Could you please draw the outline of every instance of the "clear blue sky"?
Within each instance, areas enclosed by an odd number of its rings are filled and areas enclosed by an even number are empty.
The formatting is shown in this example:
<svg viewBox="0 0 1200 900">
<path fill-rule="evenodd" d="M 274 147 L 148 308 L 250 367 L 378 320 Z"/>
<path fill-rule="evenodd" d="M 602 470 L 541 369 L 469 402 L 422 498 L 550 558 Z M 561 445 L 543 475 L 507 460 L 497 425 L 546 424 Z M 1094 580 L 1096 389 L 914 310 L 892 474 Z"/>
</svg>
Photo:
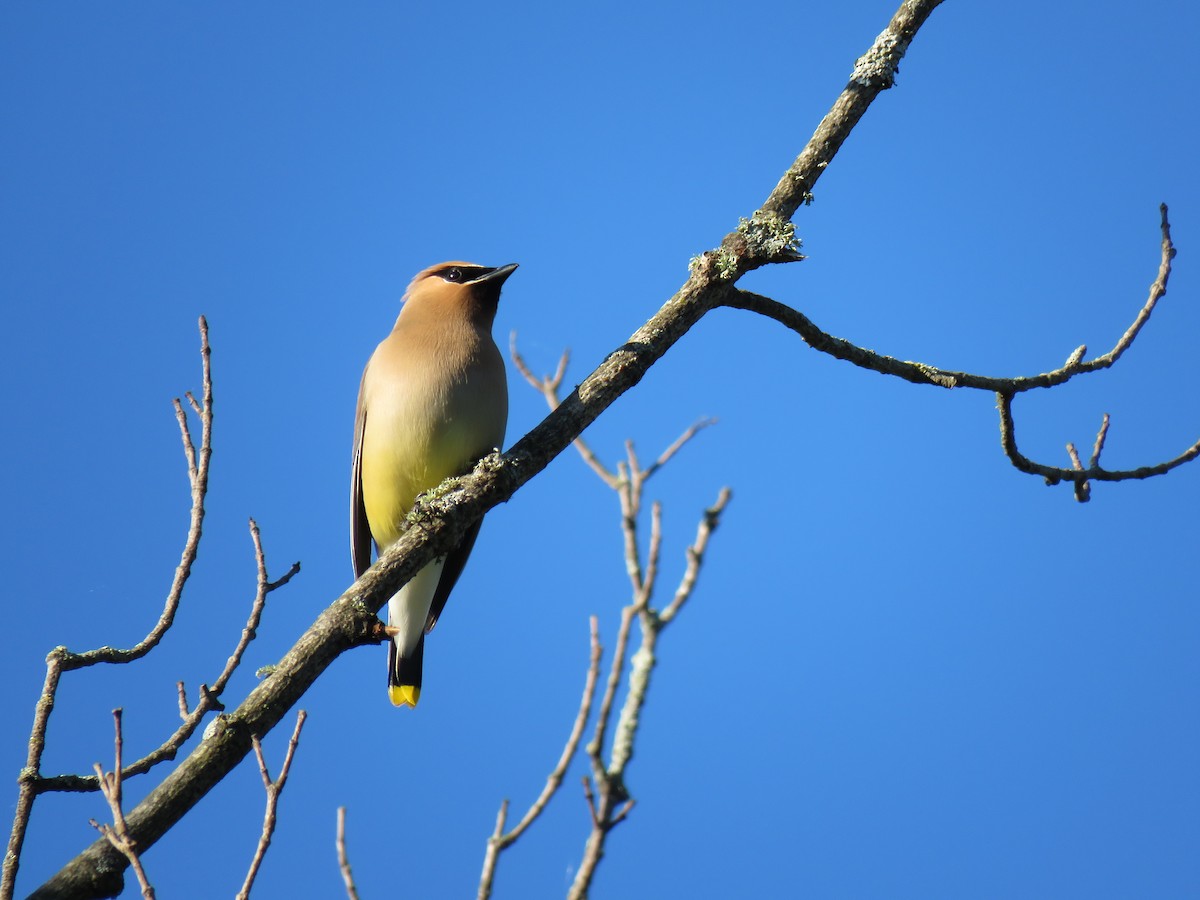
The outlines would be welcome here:
<svg viewBox="0 0 1200 900">
<path fill-rule="evenodd" d="M 45 760 L 48 774 L 111 763 L 111 707 L 124 706 L 129 755 L 151 748 L 175 723 L 175 683 L 213 680 L 236 639 L 254 590 L 247 516 L 260 522 L 273 576 L 300 559 L 304 572 L 271 603 L 232 700 L 350 583 L 345 510 L 354 397 L 363 362 L 390 327 L 411 274 L 447 257 L 522 267 L 507 284 L 495 331 L 544 372 L 570 347 L 572 385 L 621 342 L 683 282 L 689 257 L 710 247 L 765 198 L 894 10 L 895 0 L 838 3 L 557 6 L 354 4 L 5 4 L 0 10 L 2 375 L 5 620 L 0 756 L 11 803 L 49 648 L 132 644 L 154 623 L 184 540 L 189 493 L 169 399 L 199 385 L 196 316 L 211 321 L 218 418 L 205 542 L 175 630 L 143 665 L 65 678 Z M 628 436 L 649 457 L 701 414 L 720 418 L 649 486 L 666 513 L 664 592 L 674 585 L 699 513 L 727 483 L 735 493 L 690 607 L 665 636 L 629 784 L 639 804 L 611 838 L 596 897 L 1179 897 L 1200 895 L 1200 632 L 1196 466 L 1150 482 L 1097 487 L 1088 506 L 1013 469 L 1001 456 L 991 396 L 910 386 L 818 355 L 771 322 L 724 310 L 704 321 L 587 435 L 609 462 Z M 935 12 L 902 64 L 898 87 L 878 100 L 796 218 L 809 260 L 745 279 L 843 337 L 899 357 L 997 375 L 1031 374 L 1059 366 L 1078 344 L 1107 350 L 1141 306 L 1158 264 L 1158 202 L 1170 203 L 1179 253 L 1169 296 L 1117 369 L 1017 402 L 1022 449 L 1059 463 L 1068 439 L 1088 446 L 1104 411 L 1114 416 L 1106 462 L 1128 468 L 1173 456 L 1200 436 L 1195 347 L 1200 328 L 1200 186 L 1194 62 L 1200 12 L 1187 1 L 950 3 Z M 339 896 L 333 841 L 336 806 L 349 807 L 350 850 L 363 898 L 471 896 L 500 799 L 523 808 L 538 792 L 571 725 L 585 669 L 588 614 L 597 613 L 609 649 L 626 594 L 615 498 L 569 453 L 493 514 L 426 655 L 426 691 L 416 714 L 387 705 L 381 648 L 343 656 L 303 701 L 309 715 L 258 896 Z M 246 763 L 144 859 L 163 898 L 231 896 L 240 884 L 262 821 L 258 771 Z M 576 766 L 545 819 L 500 861 L 498 898 L 557 897 L 569 882 L 589 827 Z M 104 801 L 94 795 L 43 798 L 34 815 L 18 887 L 25 894 L 92 838 Z M 509 443 L 540 421 L 543 401 L 512 375 Z M 266 742 L 277 768 L 290 724 Z M 131 805 L 148 789 L 144 778 L 126 786 Z"/>
</svg>

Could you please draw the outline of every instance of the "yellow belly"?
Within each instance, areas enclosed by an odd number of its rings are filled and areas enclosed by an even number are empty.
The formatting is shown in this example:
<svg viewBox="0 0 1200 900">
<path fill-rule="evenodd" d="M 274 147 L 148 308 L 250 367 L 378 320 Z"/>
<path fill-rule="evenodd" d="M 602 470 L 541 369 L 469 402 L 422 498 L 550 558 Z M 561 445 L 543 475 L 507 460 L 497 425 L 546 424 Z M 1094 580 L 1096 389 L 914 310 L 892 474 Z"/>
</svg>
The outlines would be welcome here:
<svg viewBox="0 0 1200 900">
<path fill-rule="evenodd" d="M 393 435 L 391 439 L 365 443 L 362 461 L 362 486 L 364 503 L 371 532 L 380 548 L 384 549 L 396 541 L 402 533 L 404 519 L 420 493 L 430 490 L 446 478 L 455 474 L 474 460 L 452 447 L 412 446 L 413 442 Z"/>
<path fill-rule="evenodd" d="M 428 409 L 410 411 L 398 407 L 391 410 L 370 408 L 363 437 L 361 465 L 363 499 L 372 535 L 382 550 L 394 543 L 402 533 L 404 520 L 419 494 L 431 490 L 447 478 L 464 472 L 503 440 L 503 420 L 492 414 L 483 419 L 478 415 L 454 415 L 451 403 L 449 409 L 433 416 Z"/>
</svg>

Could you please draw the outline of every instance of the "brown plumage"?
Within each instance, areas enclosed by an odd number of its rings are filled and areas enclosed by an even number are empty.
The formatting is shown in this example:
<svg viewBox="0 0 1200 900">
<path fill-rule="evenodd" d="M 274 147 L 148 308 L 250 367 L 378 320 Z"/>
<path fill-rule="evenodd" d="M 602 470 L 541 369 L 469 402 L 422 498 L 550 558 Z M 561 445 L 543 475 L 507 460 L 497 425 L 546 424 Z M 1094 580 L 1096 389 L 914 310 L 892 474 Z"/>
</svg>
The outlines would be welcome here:
<svg viewBox="0 0 1200 900">
<path fill-rule="evenodd" d="M 410 284 L 394 328 L 373 354 L 362 376 L 356 416 L 351 491 L 351 548 L 356 578 L 370 566 L 372 543 L 381 553 L 400 537 L 405 519 L 417 496 L 449 477 L 467 472 L 481 457 L 502 445 L 507 417 L 507 391 L 503 358 L 490 334 L 502 285 L 517 265 L 491 268 L 463 262 L 446 262 L 420 272 Z M 449 555 L 426 566 L 388 602 L 388 623 L 398 631 L 389 646 L 389 696 L 394 704 L 415 706 L 420 694 L 424 637 L 438 619 L 479 532 L 478 522 Z"/>
</svg>

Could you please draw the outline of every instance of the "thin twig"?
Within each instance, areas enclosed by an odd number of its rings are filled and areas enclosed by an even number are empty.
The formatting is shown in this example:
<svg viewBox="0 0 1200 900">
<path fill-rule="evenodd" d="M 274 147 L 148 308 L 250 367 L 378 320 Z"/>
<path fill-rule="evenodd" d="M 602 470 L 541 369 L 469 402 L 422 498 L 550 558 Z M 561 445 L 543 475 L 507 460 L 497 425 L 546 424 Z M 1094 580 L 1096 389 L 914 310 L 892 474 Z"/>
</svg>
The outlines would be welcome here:
<svg viewBox="0 0 1200 900">
<path fill-rule="evenodd" d="M 19 794 L 0 880 L 0 899 L 9 900 L 13 897 L 20 857 L 36 796 L 54 788 L 41 776 L 41 763 L 49 717 L 54 707 L 56 691 L 62 673 L 102 663 L 128 663 L 145 656 L 157 645 L 173 623 L 188 578 L 196 558 L 201 537 L 212 445 L 212 415 L 213 393 L 208 324 L 203 316 L 199 320 L 202 366 L 203 406 L 188 395 L 201 421 L 201 441 L 198 451 L 192 437 L 187 418 L 178 399 L 173 402 L 187 461 L 192 502 L 189 517 L 189 525 L 182 555 L 157 623 L 138 644 L 126 650 L 104 647 L 81 653 L 74 653 L 60 645 L 47 656 L 47 672 L 42 694 L 36 705 L 26 765 L 19 778 Z M 99 790 L 101 779 L 84 776 L 71 776 L 91 785 L 86 790 Z"/>
<path fill-rule="evenodd" d="M 1065 481 L 1093 480 L 1113 482 L 1134 479 L 1143 479 L 1162 475 L 1200 456 L 1200 440 L 1176 457 L 1166 462 L 1131 470 L 1107 470 L 1097 465 L 1079 469 L 1048 466 L 1033 462 L 1018 451 L 1015 434 L 1015 422 L 1012 412 L 1012 395 L 997 394 L 997 405 L 1000 417 L 1000 429 L 1002 446 L 1006 455 L 1017 469 L 1026 473 L 1040 475 L 1050 486 Z"/>
<path fill-rule="evenodd" d="M 501 850 L 516 841 L 541 813 L 560 785 L 581 738 L 591 711 L 597 685 L 602 654 L 602 648 L 599 641 L 598 620 L 596 616 L 589 617 L 590 645 L 589 663 L 579 709 L 567 742 L 559 759 L 540 795 L 515 827 L 503 837 Z"/>
<path fill-rule="evenodd" d="M 648 545 L 646 568 L 642 586 L 634 599 L 635 606 L 640 614 L 646 614 L 649 609 L 658 575 L 658 569 L 661 555 L 662 533 L 662 503 L 656 500 L 651 507 L 651 532 Z"/>
<path fill-rule="evenodd" d="M 1081 360 L 1087 346 L 1078 348 L 1061 367 L 1037 375 L 1005 378 L 944 369 L 920 362 L 904 361 L 871 351 L 826 333 L 800 312 L 771 298 L 739 289 L 729 292 L 721 305 L 754 312 L 774 320 L 795 332 L 814 349 L 864 368 L 911 382 L 947 388 L 970 388 L 1011 395 L 1031 390 L 1058 386 L 1079 375 L 1098 371 L 1111 367 L 1133 343 L 1159 301 L 1166 293 L 1172 261 L 1176 253 L 1171 237 L 1167 206 L 1160 206 L 1161 255 L 1158 273 L 1150 288 L 1148 297 L 1129 326 L 1110 351 L 1088 360 Z"/>
<path fill-rule="evenodd" d="M 602 754 L 611 715 L 624 666 L 631 627 L 636 615 L 636 608 L 632 604 L 623 608 L 617 635 L 616 644 L 608 678 L 598 714 L 593 737 L 586 749 L 592 763 L 593 775 L 601 780 L 606 772 Z"/>
<path fill-rule="evenodd" d="M 1087 502 L 1090 498 L 1090 485 L 1086 479 L 1074 480 L 1074 492 L 1076 500 L 1080 502 Z M 1074 471 L 1079 472 L 1083 472 L 1083 466 L 1076 448 L 1073 442 L 1068 442 L 1066 448 Z"/>
<path fill-rule="evenodd" d="M 102 824 L 93 819 L 89 821 L 129 862 L 134 871 L 145 900 L 154 900 L 155 892 L 148 879 L 138 855 L 136 842 L 129 834 L 122 806 L 122 708 L 113 709 L 115 732 L 115 762 L 113 771 L 106 774 L 98 762 L 94 766 L 103 796 L 108 802 L 113 818 L 113 825 Z"/>
<path fill-rule="evenodd" d="M 516 826 L 509 832 L 504 832 L 509 803 L 507 799 L 502 802 L 493 834 L 489 840 L 478 895 L 479 900 L 486 900 L 491 895 L 499 853 L 517 841 L 544 810 L 559 787 L 575 754 L 589 717 L 599 677 L 602 648 L 599 642 L 598 621 L 597 616 L 591 616 L 589 620 L 590 642 L 589 664 L 580 706 L 567 741 L 559 760 L 538 797 Z"/>
<path fill-rule="evenodd" d="M 1098 467 L 1100 457 L 1104 447 L 1110 423 L 1110 415 L 1104 412 L 1101 425 L 1097 433 L 1093 447 L 1093 451 L 1089 463 L 1089 468 L 1094 469 Z"/>
<path fill-rule="evenodd" d="M 732 493 L 729 487 L 722 488 L 714 505 L 706 510 L 697 530 L 696 539 L 686 552 L 687 558 L 687 566 L 672 601 L 658 615 L 659 620 L 664 626 L 673 619 L 694 591 L 709 540 L 719 523 L 721 515 L 732 497 Z"/>
<path fill-rule="evenodd" d="M 718 420 L 714 417 L 705 417 L 698 420 L 687 429 L 669 446 L 662 453 L 659 457 L 644 473 L 644 479 L 647 480 L 675 456 L 699 431 L 716 424 Z"/>
<path fill-rule="evenodd" d="M 65 648 L 59 647 L 47 656 L 47 669 L 42 692 L 35 706 L 34 720 L 28 745 L 27 761 L 18 778 L 19 790 L 11 833 L 6 852 L 0 889 L 0 896 L 5 900 L 12 900 L 20 857 L 34 802 L 38 794 L 37 787 L 49 716 L 53 709 L 59 680 L 62 672 L 61 654 L 66 652 Z"/>
<path fill-rule="evenodd" d="M 183 721 L 187 721 L 190 713 L 186 693 L 185 682 L 181 680 L 176 683 L 180 716 Z"/>
<path fill-rule="evenodd" d="M 237 900 L 248 900 L 253 884 L 271 841 L 276 824 L 276 817 L 278 802 L 286 782 L 297 747 L 301 730 L 308 715 L 303 709 L 298 713 L 296 724 L 288 746 L 278 779 L 271 781 L 260 740 L 256 734 L 251 737 L 266 795 L 266 808 L 261 834 L 243 886 L 237 896 Z"/>
<path fill-rule="evenodd" d="M 346 846 L 345 829 L 346 807 L 339 807 L 337 811 L 337 827 L 336 848 L 339 867 L 347 893 L 348 900 L 359 900 L 348 857 Z"/>
<path fill-rule="evenodd" d="M 561 356 L 554 376 L 546 376 L 539 378 L 534 375 L 517 349 L 516 342 L 517 333 L 514 331 L 510 333 L 510 356 L 519 372 L 534 389 L 541 393 L 552 411 L 561 404 L 559 392 L 569 359 L 570 351 L 565 349 Z M 606 484 L 615 489 L 617 476 L 604 465 L 580 436 L 572 442 L 584 461 Z"/>
<path fill-rule="evenodd" d="M 300 562 L 294 563 L 284 575 L 275 581 L 269 581 L 260 532 L 256 522 L 250 518 L 249 525 L 256 558 L 256 591 L 251 610 L 236 647 L 211 688 L 206 684 L 199 685 L 197 706 L 187 713 L 182 681 L 178 684 L 182 723 L 162 745 L 125 768 L 121 777 L 127 778 L 146 773 L 156 765 L 175 758 L 180 747 L 193 735 L 204 718 L 210 711 L 225 709 L 219 699 L 242 660 L 245 650 L 256 635 L 264 610 L 267 595 L 287 584 L 300 570 Z M 60 791 L 83 792 L 97 790 L 99 786 L 94 777 L 74 775 L 57 775 L 37 779 L 37 792 Z"/>
</svg>

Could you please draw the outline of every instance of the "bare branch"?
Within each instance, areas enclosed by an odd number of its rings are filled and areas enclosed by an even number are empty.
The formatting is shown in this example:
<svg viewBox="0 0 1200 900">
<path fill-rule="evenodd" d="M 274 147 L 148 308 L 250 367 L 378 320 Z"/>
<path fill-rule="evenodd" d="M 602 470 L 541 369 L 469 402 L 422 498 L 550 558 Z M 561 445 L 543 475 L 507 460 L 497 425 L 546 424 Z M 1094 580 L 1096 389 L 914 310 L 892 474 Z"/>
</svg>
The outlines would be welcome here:
<svg viewBox="0 0 1200 900">
<path fill-rule="evenodd" d="M 296 724 L 288 745 L 284 761 L 278 779 L 271 781 L 260 741 L 256 734 L 252 739 L 253 747 L 258 762 L 267 800 L 262 831 L 243 886 L 237 896 L 237 900 L 248 900 L 253 884 L 271 841 L 275 827 L 278 802 L 286 782 L 298 743 L 301 731 L 307 716 L 306 712 L 302 710 L 298 713 Z"/>
<path fill-rule="evenodd" d="M 631 443 L 627 443 L 627 452 L 633 463 L 618 463 L 618 470 L 620 478 L 616 489 L 620 502 L 622 531 L 624 542 L 624 559 L 633 594 L 638 595 L 643 591 L 645 583 L 641 565 L 639 544 L 637 538 L 637 521 L 640 510 L 641 484 L 640 471 L 637 466 Z"/>
<path fill-rule="evenodd" d="M 870 351 L 825 333 L 800 312 L 767 297 L 740 290 L 730 292 L 722 303 L 727 306 L 755 312 L 773 319 L 797 333 L 813 348 L 861 367 L 916 383 L 951 388 L 962 387 L 993 391 L 1001 397 L 1001 424 L 1002 444 L 1009 459 L 1019 471 L 1042 475 L 1051 485 L 1068 480 L 1075 485 L 1076 498 L 1082 502 L 1090 497 L 1089 480 L 1118 481 L 1151 477 L 1162 474 L 1194 458 L 1200 451 L 1200 441 L 1176 458 L 1162 464 L 1119 472 L 1100 470 L 1098 451 L 1086 468 L 1074 460 L 1072 470 L 1036 464 L 1016 452 L 1011 419 L 1011 400 L 1016 394 L 1038 388 L 1051 388 L 1065 383 L 1076 376 L 1109 368 L 1123 355 L 1140 333 L 1160 299 L 1165 295 L 1176 250 L 1171 239 L 1167 205 L 1160 206 L 1161 255 L 1159 268 L 1146 300 L 1133 321 L 1109 352 L 1085 361 L 1086 345 L 1078 347 L 1060 368 L 1033 376 L 1000 378 L 944 369 L 918 362 L 903 361 Z M 1098 436 L 1098 446 L 1102 448 L 1104 439 Z M 1107 435 L 1107 418 L 1102 432 Z"/>
<path fill-rule="evenodd" d="M 640 614 L 648 612 L 658 574 L 658 568 L 661 556 L 662 530 L 662 503 L 656 500 L 651 507 L 651 532 L 648 545 L 646 571 L 642 586 L 634 600 L 635 606 Z"/>
<path fill-rule="evenodd" d="M 360 900 L 353 877 L 347 853 L 345 831 L 346 807 L 338 807 L 337 814 L 337 826 L 336 849 L 339 867 L 347 893 L 348 900 Z"/>
<path fill-rule="evenodd" d="M 592 786 L 592 782 L 589 777 L 583 776 L 582 783 L 585 797 L 585 801 L 589 810 L 593 827 L 597 829 L 601 827 L 601 821 L 597 811 L 595 795 Z"/>
<path fill-rule="evenodd" d="M 178 399 L 173 402 L 188 464 L 192 501 L 184 550 L 158 621 L 145 638 L 128 650 L 104 647 L 82 653 L 73 653 L 65 647 L 56 647 L 47 657 L 47 672 L 42 694 L 36 706 L 26 765 L 19 778 L 19 795 L 0 881 L 0 898 L 7 900 L 14 895 L 16 875 L 34 801 L 39 794 L 51 789 L 41 775 L 41 762 L 50 713 L 53 709 L 61 673 L 101 663 L 128 663 L 149 653 L 160 641 L 172 624 L 182 596 L 182 592 L 196 558 L 201 535 L 212 445 L 212 401 L 211 353 L 206 319 L 199 317 L 204 407 L 188 395 L 201 421 L 201 444 L 198 452 L 191 435 L 187 418 Z M 100 778 L 72 776 L 90 784 L 89 790 L 100 789 Z"/>
<path fill-rule="evenodd" d="M 942 0 L 931 2 L 904 2 L 867 52 L 856 63 L 848 84 L 824 118 L 804 149 L 781 179 L 761 208 L 788 220 L 801 205 L 810 201 L 812 189 L 866 110 L 879 93 L 893 86 L 896 71 L 914 36 Z"/>
<path fill-rule="evenodd" d="M 590 713 L 599 676 L 602 649 L 599 640 L 597 616 L 591 616 L 589 620 L 590 638 L 589 664 L 580 706 L 570 734 L 559 760 L 549 777 L 541 793 L 518 824 L 508 833 L 504 832 L 509 803 L 507 799 L 502 802 L 498 815 L 495 830 L 488 843 L 478 895 L 479 900 L 486 900 L 490 897 L 495 875 L 495 869 L 500 852 L 513 844 L 540 815 L 558 789 L 576 751 Z"/>
<path fill-rule="evenodd" d="M 1090 484 L 1085 480 L 1076 480 L 1074 483 L 1074 492 L 1076 500 L 1080 502 L 1087 502 L 1090 498 Z M 1076 448 L 1073 442 L 1068 442 L 1066 448 L 1074 471 L 1079 472 L 1083 472 L 1083 467 Z"/>
<path fill-rule="evenodd" d="M 998 394 L 997 401 L 1000 417 L 1001 444 L 1006 455 L 1019 471 L 1042 476 L 1049 486 L 1064 482 L 1078 483 L 1091 480 L 1114 482 L 1135 479 L 1143 479 L 1162 475 L 1200 456 L 1200 440 L 1178 456 L 1164 463 L 1130 470 L 1106 470 L 1097 465 L 1071 469 L 1038 464 L 1021 454 L 1017 448 L 1015 433 L 1015 424 L 1012 413 L 1012 395 Z"/>
<path fill-rule="evenodd" d="M 707 544 L 731 495 L 728 487 L 722 490 L 715 505 L 705 512 L 694 544 L 688 548 L 688 565 L 676 594 L 665 614 L 658 614 L 649 606 L 658 574 L 662 530 L 661 503 L 652 504 L 651 532 L 644 576 L 638 563 L 637 516 L 645 480 L 631 441 L 626 444 L 628 462 L 621 467 L 622 480 L 618 488 L 626 548 L 626 562 L 635 586 L 633 600 L 623 609 L 616 648 L 608 682 L 597 719 L 595 735 L 587 750 L 592 764 L 592 777 L 582 779 L 592 827 L 577 874 L 567 896 L 574 898 L 586 897 L 595 871 L 604 854 L 608 833 L 627 817 L 634 804 L 625 783 L 625 771 L 632 758 L 642 710 L 647 698 L 651 673 L 656 663 L 656 644 L 663 629 L 675 617 L 694 588 Z M 617 721 L 607 766 L 603 762 L 604 742 L 624 664 L 631 627 L 635 617 L 640 624 L 641 644 L 632 657 L 625 700 Z"/>
<path fill-rule="evenodd" d="M 225 667 L 214 683 L 211 692 L 219 697 L 242 660 L 243 655 L 249 644 L 255 637 L 264 611 L 267 595 L 288 583 L 294 575 L 300 571 L 300 563 L 296 561 L 281 578 L 274 582 L 269 581 L 259 527 L 252 517 L 249 521 L 249 527 L 254 547 L 257 573 L 257 589 L 248 620 L 244 627 L 238 644 L 226 663 Z"/>
<path fill-rule="evenodd" d="M 694 423 L 669 446 L 662 453 L 659 457 L 643 474 L 646 481 L 672 458 L 700 431 L 717 423 L 716 417 L 704 417 Z"/>
<path fill-rule="evenodd" d="M 248 619 L 237 645 L 211 688 L 204 684 L 200 684 L 198 704 L 189 714 L 182 682 L 177 685 L 180 695 L 180 706 L 183 722 L 162 745 L 125 768 L 121 777 L 127 778 L 146 773 L 160 763 L 174 759 L 179 749 L 194 733 L 209 711 L 225 709 L 219 699 L 240 663 L 249 644 L 255 637 L 263 614 L 267 595 L 285 585 L 300 571 L 300 562 L 294 563 L 283 577 L 273 582 L 269 580 L 260 532 L 256 522 L 250 518 L 249 527 L 255 550 L 257 576 L 256 592 Z M 96 790 L 100 787 L 94 777 L 74 775 L 45 776 L 36 781 L 36 792 L 62 791 L 83 792 Z"/>
<path fill-rule="evenodd" d="M 868 350 L 824 332 L 802 313 L 773 299 L 739 289 L 727 295 L 722 305 L 755 312 L 774 320 L 800 335 L 803 340 L 815 349 L 858 366 L 915 383 L 950 388 L 964 387 L 1000 393 L 1015 394 L 1034 389 L 1054 387 L 1065 383 L 1077 375 L 1098 371 L 1112 366 L 1132 343 L 1148 320 L 1158 301 L 1165 295 L 1175 249 L 1171 239 L 1166 204 L 1160 205 L 1161 259 L 1157 276 L 1150 289 L 1149 296 L 1132 323 L 1110 351 L 1087 361 L 1081 361 L 1087 346 L 1079 347 L 1060 368 L 1036 375 L 1004 378 L 944 369 L 920 362 L 904 361 Z"/>
<path fill-rule="evenodd" d="M 567 742 L 557 763 L 540 795 L 517 825 L 503 837 L 501 849 L 515 842 L 541 813 L 560 785 L 580 740 L 590 713 L 599 676 L 602 648 L 599 642 L 598 621 L 596 616 L 589 617 L 590 645 L 589 663 L 580 705 Z"/>
<path fill-rule="evenodd" d="M 65 652 L 65 648 L 58 648 L 48 655 L 46 675 L 42 692 L 35 707 L 34 721 L 28 745 L 27 761 L 18 778 L 19 790 L 11 833 L 6 852 L 0 889 L 0 897 L 9 900 L 14 896 L 16 875 L 34 801 L 38 793 L 36 789 L 45 742 L 48 720 L 54 706 L 57 688 L 62 671 L 59 651 Z"/>
<path fill-rule="evenodd" d="M 100 824 L 91 818 L 90 823 L 126 858 L 135 872 L 144 900 L 154 900 L 155 893 L 142 866 L 137 850 L 137 843 L 129 834 L 122 807 L 122 710 L 118 708 L 113 710 L 115 733 L 115 762 L 113 772 L 106 774 L 99 763 L 94 764 L 102 793 L 109 804 L 113 819 L 113 825 Z"/>
<path fill-rule="evenodd" d="M 1089 463 L 1089 468 L 1097 468 L 1100 457 L 1104 447 L 1110 422 L 1110 416 L 1106 412 L 1103 416 L 1101 425 L 1098 431 L 1093 447 L 1093 451 Z"/>
<path fill-rule="evenodd" d="M 197 555 L 201 537 L 211 455 L 213 389 L 211 373 L 211 349 L 208 336 L 208 326 L 204 317 L 199 317 L 203 381 L 203 402 L 199 404 L 191 394 L 186 394 L 201 423 L 201 444 L 197 453 L 186 417 L 177 398 L 174 403 L 188 462 L 192 501 L 189 527 L 182 556 L 158 622 L 142 641 L 127 650 L 105 647 L 79 654 L 70 654 L 63 667 L 69 670 L 101 663 L 121 664 L 131 662 L 144 656 L 158 644 L 172 624 Z"/>
<path fill-rule="evenodd" d="M 624 665 L 630 632 L 636 613 L 636 607 L 631 604 L 623 609 L 618 630 L 617 641 L 604 694 L 600 706 L 593 737 L 586 749 L 592 764 L 593 774 L 599 781 L 605 777 L 605 769 L 602 754 L 610 718 Z"/>
<path fill-rule="evenodd" d="M 510 333 L 510 356 L 515 366 L 529 384 L 542 395 L 551 411 L 557 409 L 561 402 L 559 392 L 569 360 L 570 350 L 563 350 L 554 376 L 535 377 L 516 348 L 516 331 Z M 617 476 L 604 465 L 582 438 L 577 437 L 573 443 L 585 463 L 611 488 L 616 488 Z"/>
<path fill-rule="evenodd" d="M 720 521 L 720 517 L 732 497 L 732 493 L 729 487 L 722 488 L 714 505 L 706 510 L 697 530 L 696 539 L 687 550 L 687 567 L 674 596 L 670 603 L 658 616 L 660 623 L 665 626 L 676 616 L 683 605 L 694 591 L 710 537 Z"/>
<path fill-rule="evenodd" d="M 187 721 L 189 714 L 189 706 L 186 694 L 185 683 L 181 680 L 176 683 L 180 716 L 182 720 Z"/>
</svg>

